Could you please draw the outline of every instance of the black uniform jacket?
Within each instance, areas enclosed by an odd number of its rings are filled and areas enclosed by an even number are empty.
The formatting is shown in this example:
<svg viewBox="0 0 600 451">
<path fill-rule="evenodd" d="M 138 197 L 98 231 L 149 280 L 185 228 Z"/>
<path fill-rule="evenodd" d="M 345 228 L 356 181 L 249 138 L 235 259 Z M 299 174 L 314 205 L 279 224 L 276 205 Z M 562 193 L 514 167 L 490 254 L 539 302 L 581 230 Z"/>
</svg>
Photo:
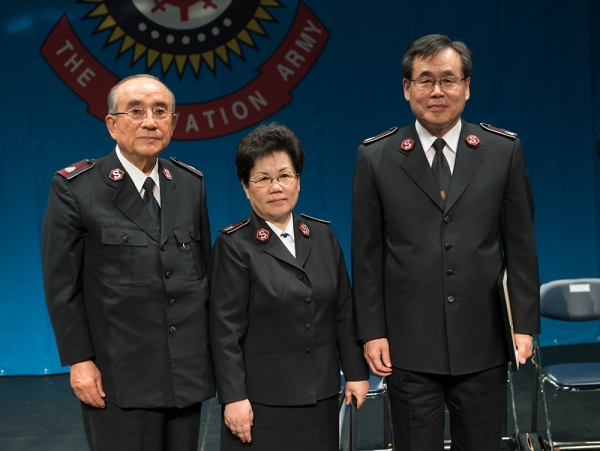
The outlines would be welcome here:
<svg viewBox="0 0 600 451">
<path fill-rule="evenodd" d="M 340 388 L 340 361 L 347 381 L 367 380 L 368 373 L 361 346 L 357 343 L 350 285 L 342 252 L 331 226 L 318 221 L 293 215 L 296 249 L 296 259 L 262 219 L 252 212 L 248 224 L 230 234 L 222 234 L 217 238 L 213 251 L 211 286 L 210 327 L 219 401 L 225 403 L 248 398 L 252 402 L 268 405 L 307 405 L 337 394 Z M 270 232 L 270 239 L 264 242 L 257 241 L 257 233 L 261 228 Z M 308 237 L 300 233 L 300 224 L 305 224 L 310 232 Z"/>
<path fill-rule="evenodd" d="M 352 264 L 359 338 L 364 340 L 385 337 L 389 339 L 392 365 L 406 370 L 445 374 L 464 374 L 487 369 L 508 362 L 497 283 L 502 266 L 502 252 L 505 252 L 515 332 L 527 334 L 539 333 L 539 276 L 533 225 L 533 199 L 520 140 L 497 134 L 463 121 L 451 183 L 445 205 L 441 198 L 431 169 L 413 124 L 373 143 L 359 147 L 353 182 Z M 414 142 L 413 150 L 405 151 L 399 146 L 410 147 L 408 139 Z M 470 138 L 471 146 L 465 139 L 472 134 L 478 139 Z"/>
<path fill-rule="evenodd" d="M 97 160 L 94 167 L 68 180 L 59 175 L 54 176 L 43 226 L 42 243 L 43 265 L 46 298 L 62 364 L 67 365 L 91 358 L 101 371 L 105 400 L 126 408 L 183 407 L 213 397 L 215 390 L 207 324 L 208 308 L 208 284 L 205 265 L 209 258 L 211 242 L 203 178 L 166 160 L 159 159 L 161 202 L 161 226 L 159 230 L 128 173 L 116 181 L 108 177 L 114 169 L 124 170 L 114 150 L 109 156 Z"/>
</svg>

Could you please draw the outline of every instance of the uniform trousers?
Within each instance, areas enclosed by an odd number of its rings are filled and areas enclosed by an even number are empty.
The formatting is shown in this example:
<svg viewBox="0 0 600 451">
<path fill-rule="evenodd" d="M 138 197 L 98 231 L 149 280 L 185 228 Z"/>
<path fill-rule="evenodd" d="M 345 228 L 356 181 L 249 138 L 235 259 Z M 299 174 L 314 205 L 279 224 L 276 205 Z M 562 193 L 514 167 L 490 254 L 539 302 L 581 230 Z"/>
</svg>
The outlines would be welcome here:
<svg viewBox="0 0 600 451">
<path fill-rule="evenodd" d="M 502 426 L 506 414 L 507 394 L 507 364 L 484 371 L 457 376 L 441 374 L 420 373 L 393 367 L 391 376 L 386 377 L 390 401 L 394 438 L 394 450 L 403 451 L 439 451 L 443 449 L 444 433 L 444 405 L 448 408 L 450 420 L 451 451 L 497 451 L 501 448 Z"/>
<path fill-rule="evenodd" d="M 125 409 L 108 402 L 103 410 L 82 403 L 82 413 L 85 432 L 91 451 L 197 451 L 199 438 L 201 402 L 184 408 Z"/>
<path fill-rule="evenodd" d="M 294 406 L 269 406 L 251 403 L 254 415 L 253 425 L 251 429 L 251 443 L 244 443 L 230 432 L 222 418 L 220 451 L 338 451 L 339 447 L 338 417 L 339 397 L 335 396 L 321 400 L 312 405 Z"/>
</svg>

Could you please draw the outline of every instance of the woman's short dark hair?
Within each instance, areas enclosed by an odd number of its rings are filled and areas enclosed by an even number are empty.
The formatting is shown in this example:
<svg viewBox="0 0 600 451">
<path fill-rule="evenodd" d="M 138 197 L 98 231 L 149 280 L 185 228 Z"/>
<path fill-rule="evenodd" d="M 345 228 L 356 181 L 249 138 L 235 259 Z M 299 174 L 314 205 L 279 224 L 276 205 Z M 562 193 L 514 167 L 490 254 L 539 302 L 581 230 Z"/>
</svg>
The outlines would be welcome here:
<svg viewBox="0 0 600 451">
<path fill-rule="evenodd" d="M 466 78 L 470 76 L 472 71 L 472 53 L 464 43 L 457 41 L 451 41 L 446 35 L 432 34 L 423 37 L 413 42 L 408 48 L 402 59 L 402 70 L 404 78 L 411 80 L 414 62 L 415 58 L 426 59 L 450 48 L 457 52 L 461 60 L 463 75 Z"/>
<path fill-rule="evenodd" d="M 237 174 L 240 181 L 247 185 L 249 184 L 250 173 L 256 162 L 258 160 L 279 151 L 286 152 L 290 158 L 297 174 L 301 174 L 305 158 L 301 143 L 296 134 L 286 126 L 275 123 L 271 123 L 258 127 L 243 138 L 238 145 L 236 157 Z"/>
</svg>

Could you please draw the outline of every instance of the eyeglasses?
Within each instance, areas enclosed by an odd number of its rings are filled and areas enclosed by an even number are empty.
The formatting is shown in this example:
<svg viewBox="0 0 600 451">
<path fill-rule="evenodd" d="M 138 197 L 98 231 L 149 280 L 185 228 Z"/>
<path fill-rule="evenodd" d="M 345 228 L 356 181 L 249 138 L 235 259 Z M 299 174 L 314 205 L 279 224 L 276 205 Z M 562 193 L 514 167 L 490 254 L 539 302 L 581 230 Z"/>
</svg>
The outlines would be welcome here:
<svg viewBox="0 0 600 451">
<path fill-rule="evenodd" d="M 430 77 L 423 76 L 416 79 L 409 80 L 414 83 L 417 90 L 425 92 L 430 91 L 434 88 L 436 82 L 440 84 L 440 89 L 447 91 L 451 91 L 455 90 L 459 87 L 461 82 L 465 80 L 465 78 L 453 77 L 452 76 L 439 79 L 434 79 Z"/>
<path fill-rule="evenodd" d="M 266 175 L 260 175 L 251 180 L 249 180 L 257 186 L 257 187 L 264 188 L 268 187 L 276 180 L 279 184 L 284 186 L 291 185 L 299 174 L 291 172 L 285 172 L 274 178 Z"/>
<path fill-rule="evenodd" d="M 111 114 L 116 115 L 125 114 L 128 118 L 134 122 L 142 122 L 147 119 L 148 110 L 139 107 L 135 107 L 123 112 L 116 112 Z M 169 109 L 160 107 L 149 110 L 152 112 L 152 117 L 155 121 L 160 122 L 165 122 L 169 120 L 175 113 Z"/>
</svg>

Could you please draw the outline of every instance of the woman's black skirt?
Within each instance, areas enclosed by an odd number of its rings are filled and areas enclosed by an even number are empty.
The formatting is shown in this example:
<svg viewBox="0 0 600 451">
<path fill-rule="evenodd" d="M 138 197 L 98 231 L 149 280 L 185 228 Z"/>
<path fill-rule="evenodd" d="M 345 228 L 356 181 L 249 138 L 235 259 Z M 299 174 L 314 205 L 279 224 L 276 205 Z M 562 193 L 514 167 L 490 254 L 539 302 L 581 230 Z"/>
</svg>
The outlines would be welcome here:
<svg viewBox="0 0 600 451">
<path fill-rule="evenodd" d="M 221 427 L 221 440 L 220 451 L 248 450 L 259 451 L 338 451 L 338 395 L 319 401 L 315 405 L 295 406 L 268 406 L 251 403 L 254 414 L 254 419 L 251 434 L 252 439 L 250 443 L 242 443 L 225 425 L 222 416 Z"/>
</svg>

